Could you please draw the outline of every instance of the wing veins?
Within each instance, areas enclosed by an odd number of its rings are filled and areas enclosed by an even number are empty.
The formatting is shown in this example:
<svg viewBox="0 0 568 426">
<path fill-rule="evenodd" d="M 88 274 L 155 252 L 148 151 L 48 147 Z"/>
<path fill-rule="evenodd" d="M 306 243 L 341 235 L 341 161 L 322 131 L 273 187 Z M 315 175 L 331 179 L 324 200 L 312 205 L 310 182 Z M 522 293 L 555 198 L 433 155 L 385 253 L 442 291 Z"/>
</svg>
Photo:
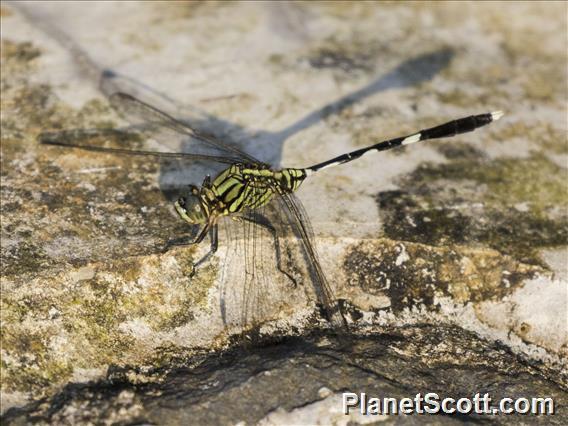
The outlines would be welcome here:
<svg viewBox="0 0 568 426">
<path fill-rule="evenodd" d="M 333 305 L 337 305 L 335 298 L 319 262 L 317 253 L 311 241 L 309 222 L 307 215 L 302 212 L 299 202 L 293 194 L 282 194 L 281 192 L 280 197 L 284 202 L 289 211 L 293 217 L 293 226 L 298 233 L 308 258 L 309 268 L 313 269 L 316 278 L 314 282 L 316 293 L 323 305 L 329 320 L 337 329 L 346 329 L 346 322 L 340 309 Z"/>
<path fill-rule="evenodd" d="M 118 148 L 102 147 L 94 145 L 88 145 L 60 140 L 58 140 L 58 135 L 65 135 L 65 132 L 46 132 L 39 135 L 38 139 L 41 144 L 50 145 L 96 152 L 103 152 L 126 155 L 148 156 L 164 158 L 193 159 L 191 160 L 209 161 L 227 164 L 234 164 L 242 161 L 240 158 L 217 156 L 201 154 L 174 152 L 167 152 L 125 149 L 126 148 Z"/>
<path fill-rule="evenodd" d="M 231 145 L 220 141 L 195 129 L 164 112 L 138 99 L 131 95 L 121 92 L 117 92 L 110 96 L 110 102 L 114 109 L 120 113 L 130 121 L 136 117 L 144 123 L 156 128 L 164 127 L 186 136 L 192 137 L 223 151 L 230 152 L 239 157 L 241 161 L 245 160 L 252 163 L 259 163 L 259 161 L 250 155 Z M 132 123 L 136 125 L 141 123 Z"/>
</svg>

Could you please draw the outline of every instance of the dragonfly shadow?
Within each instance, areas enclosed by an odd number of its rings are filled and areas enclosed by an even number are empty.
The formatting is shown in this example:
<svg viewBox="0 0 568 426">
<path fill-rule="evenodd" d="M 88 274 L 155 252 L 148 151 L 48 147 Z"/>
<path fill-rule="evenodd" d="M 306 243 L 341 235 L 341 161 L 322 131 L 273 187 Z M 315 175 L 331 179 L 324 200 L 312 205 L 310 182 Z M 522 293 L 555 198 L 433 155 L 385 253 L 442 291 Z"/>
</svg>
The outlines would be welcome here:
<svg viewBox="0 0 568 426">
<path fill-rule="evenodd" d="M 403 62 L 386 74 L 377 78 L 358 90 L 346 95 L 311 112 L 280 131 L 273 132 L 262 130 L 249 129 L 219 117 L 213 115 L 194 105 L 182 103 L 130 77 L 116 73 L 111 70 L 105 70 L 102 74 L 100 85 L 101 91 L 108 96 L 115 92 L 126 92 L 176 117 L 193 128 L 212 135 L 227 144 L 235 146 L 264 162 L 277 166 L 281 164 L 283 146 L 287 139 L 331 116 L 375 94 L 394 89 L 414 86 L 432 79 L 442 70 L 448 66 L 454 55 L 453 49 L 446 48 L 423 54 Z M 160 164 L 159 186 L 164 195 L 170 202 L 187 190 L 183 188 L 191 183 L 199 185 L 206 174 L 213 175 L 223 169 L 227 165 L 203 165 L 191 163 L 191 168 L 187 162 L 169 160 Z M 169 149 L 191 152 L 190 142 L 182 141 L 175 146 L 168 146 Z"/>
<path fill-rule="evenodd" d="M 421 55 L 405 61 L 388 73 L 376 79 L 362 88 L 324 106 L 308 114 L 296 122 L 281 131 L 272 133 L 264 132 L 260 139 L 264 142 L 280 146 L 280 154 L 282 144 L 290 137 L 347 108 L 366 98 L 381 92 L 393 89 L 413 86 L 430 80 L 450 63 L 454 53 L 451 49 L 442 49 L 437 51 Z"/>
</svg>

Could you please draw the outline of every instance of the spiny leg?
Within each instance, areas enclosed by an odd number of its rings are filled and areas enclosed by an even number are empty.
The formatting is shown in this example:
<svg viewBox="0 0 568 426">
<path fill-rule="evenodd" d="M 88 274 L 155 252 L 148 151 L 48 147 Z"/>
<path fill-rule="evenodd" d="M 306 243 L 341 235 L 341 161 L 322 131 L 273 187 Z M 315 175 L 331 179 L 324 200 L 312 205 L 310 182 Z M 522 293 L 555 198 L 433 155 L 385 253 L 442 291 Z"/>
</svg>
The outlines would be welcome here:
<svg viewBox="0 0 568 426">
<path fill-rule="evenodd" d="M 173 247 L 178 246 L 185 246 L 197 244 L 201 243 L 206 235 L 210 225 L 206 225 L 201 231 L 194 241 L 192 236 L 187 236 L 179 238 L 173 239 L 168 240 L 162 249 L 162 253 L 166 252 Z"/>
<path fill-rule="evenodd" d="M 209 252 L 199 260 L 193 264 L 192 272 L 190 273 L 190 277 L 194 276 L 198 267 L 199 266 L 207 261 L 218 249 L 218 225 L 216 224 L 212 226 L 207 225 L 206 224 L 194 241 L 191 237 L 185 237 L 177 239 L 169 240 L 162 249 L 162 253 L 166 252 L 174 246 L 181 246 L 196 245 L 202 242 L 209 231 L 211 243 Z"/>
<path fill-rule="evenodd" d="M 209 228 L 206 226 L 196 240 L 195 245 L 202 241 L 208 230 L 209 232 L 211 242 L 210 249 L 202 258 L 193 264 L 193 269 L 189 277 L 194 277 L 198 267 L 209 260 L 212 255 L 217 251 L 218 247 L 218 226 L 219 225 L 215 224 Z M 201 239 L 198 238 L 201 237 Z"/>
<path fill-rule="evenodd" d="M 288 272 L 284 268 L 282 264 L 282 258 L 281 254 L 280 241 L 275 228 L 265 216 L 258 213 L 251 213 L 252 217 L 237 216 L 233 217 L 233 220 L 238 221 L 245 222 L 243 221 L 249 222 L 255 225 L 259 225 L 268 231 L 272 236 L 274 240 L 275 250 L 275 254 L 277 262 L 277 267 L 279 271 L 288 277 L 292 283 L 295 288 L 297 286 L 297 282 L 295 278 Z"/>
</svg>

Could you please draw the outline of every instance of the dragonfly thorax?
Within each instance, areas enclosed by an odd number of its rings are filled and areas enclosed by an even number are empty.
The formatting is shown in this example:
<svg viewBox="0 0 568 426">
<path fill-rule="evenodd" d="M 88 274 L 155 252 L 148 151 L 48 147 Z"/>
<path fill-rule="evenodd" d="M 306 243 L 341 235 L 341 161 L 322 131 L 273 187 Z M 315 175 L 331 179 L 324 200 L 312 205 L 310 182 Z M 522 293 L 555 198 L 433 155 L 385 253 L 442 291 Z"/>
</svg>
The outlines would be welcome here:
<svg viewBox="0 0 568 426">
<path fill-rule="evenodd" d="M 176 202 L 175 206 L 178 213 L 184 220 L 192 224 L 204 223 L 216 217 L 229 215 L 241 212 L 247 209 L 255 209 L 266 205 L 276 194 L 291 193 L 297 189 L 306 177 L 306 170 L 288 168 L 275 171 L 262 164 L 234 164 L 217 175 L 212 181 L 208 176 L 204 181 L 201 188 L 191 186 L 191 194 L 186 198 L 182 197 Z"/>
<path fill-rule="evenodd" d="M 242 211 L 247 208 L 254 209 L 264 206 L 277 194 L 294 192 L 305 178 L 307 173 L 302 169 L 285 169 L 274 171 L 264 164 L 234 164 L 219 174 L 211 184 L 210 189 L 219 205 L 223 206 L 223 214 L 228 215 Z"/>
</svg>

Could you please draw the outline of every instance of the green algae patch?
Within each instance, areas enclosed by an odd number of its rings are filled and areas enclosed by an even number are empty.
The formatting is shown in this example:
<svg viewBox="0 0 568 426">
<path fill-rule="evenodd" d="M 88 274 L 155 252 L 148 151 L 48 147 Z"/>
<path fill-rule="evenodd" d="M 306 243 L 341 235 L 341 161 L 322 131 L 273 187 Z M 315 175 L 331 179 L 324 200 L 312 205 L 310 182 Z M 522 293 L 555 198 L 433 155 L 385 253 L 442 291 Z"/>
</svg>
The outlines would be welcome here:
<svg viewBox="0 0 568 426">
<path fill-rule="evenodd" d="M 55 327 L 47 323 L 49 304 L 43 303 L 32 297 L 28 297 L 18 300 L 11 300 L 3 294 L 2 303 L 2 326 L 0 336 L 2 341 L 1 364 L 2 388 L 4 392 L 15 390 L 23 392 L 32 392 L 39 396 L 45 395 L 45 391 L 55 383 L 64 383 L 69 380 L 73 372 L 73 367 L 69 358 L 60 356 L 52 350 L 51 334 Z M 34 327 L 29 328 L 29 322 L 32 315 L 38 318 Z"/>
<path fill-rule="evenodd" d="M 380 239 L 356 244 L 347 250 L 343 266 L 347 274 L 347 285 L 360 288 L 367 293 L 375 295 L 386 295 L 390 300 L 391 304 L 389 309 L 396 313 L 415 306 L 425 306 L 429 309 L 437 310 L 437 298 L 450 297 L 457 303 L 477 302 L 487 300 L 500 300 L 513 291 L 526 279 L 533 277 L 542 268 L 523 264 L 492 249 L 476 249 L 463 246 L 437 247 L 421 244 Z"/>
<path fill-rule="evenodd" d="M 11 356 L 3 355 L 0 366 L 1 372 L 3 379 L 2 387 L 4 391 L 10 391 L 17 390 L 23 392 L 28 392 L 34 395 L 34 397 L 40 397 L 48 395 L 51 387 L 55 384 L 62 384 L 67 382 L 72 377 L 73 371 L 73 365 L 68 361 L 64 360 L 60 360 L 49 355 L 48 351 L 42 347 L 41 342 L 31 348 L 33 352 L 28 352 L 29 356 L 23 355 L 14 360 Z M 10 343 L 10 338 L 8 337 L 6 342 Z M 34 358 L 30 363 L 30 356 Z M 21 336 L 16 336 L 17 339 L 21 339 Z"/>
<path fill-rule="evenodd" d="M 190 280 L 193 261 L 193 249 L 178 249 L 162 256 L 149 256 L 119 260 L 106 264 L 94 264 L 50 277 L 38 278 L 17 284 L 10 281 L 3 283 L 2 312 L 2 355 L 3 389 L 37 394 L 64 383 L 82 369 L 104 369 L 110 365 L 139 365 L 153 353 L 161 333 L 174 332 L 176 327 L 182 327 L 194 320 L 194 313 L 205 309 L 208 304 L 207 293 L 214 281 L 213 267 Z"/>
<path fill-rule="evenodd" d="M 560 246 L 568 244 L 568 219 L 564 207 L 568 202 L 568 195 L 566 189 L 566 171 L 542 154 L 534 153 L 526 158 L 501 158 L 489 160 L 476 150 L 462 145 L 447 145 L 440 148 L 449 161 L 443 164 L 423 164 L 402 180 L 400 190 L 380 192 L 376 197 L 384 222 L 384 232 L 389 238 L 438 246 L 457 244 L 495 249 L 525 263 L 543 265 L 537 251 L 542 248 Z"/>
</svg>

